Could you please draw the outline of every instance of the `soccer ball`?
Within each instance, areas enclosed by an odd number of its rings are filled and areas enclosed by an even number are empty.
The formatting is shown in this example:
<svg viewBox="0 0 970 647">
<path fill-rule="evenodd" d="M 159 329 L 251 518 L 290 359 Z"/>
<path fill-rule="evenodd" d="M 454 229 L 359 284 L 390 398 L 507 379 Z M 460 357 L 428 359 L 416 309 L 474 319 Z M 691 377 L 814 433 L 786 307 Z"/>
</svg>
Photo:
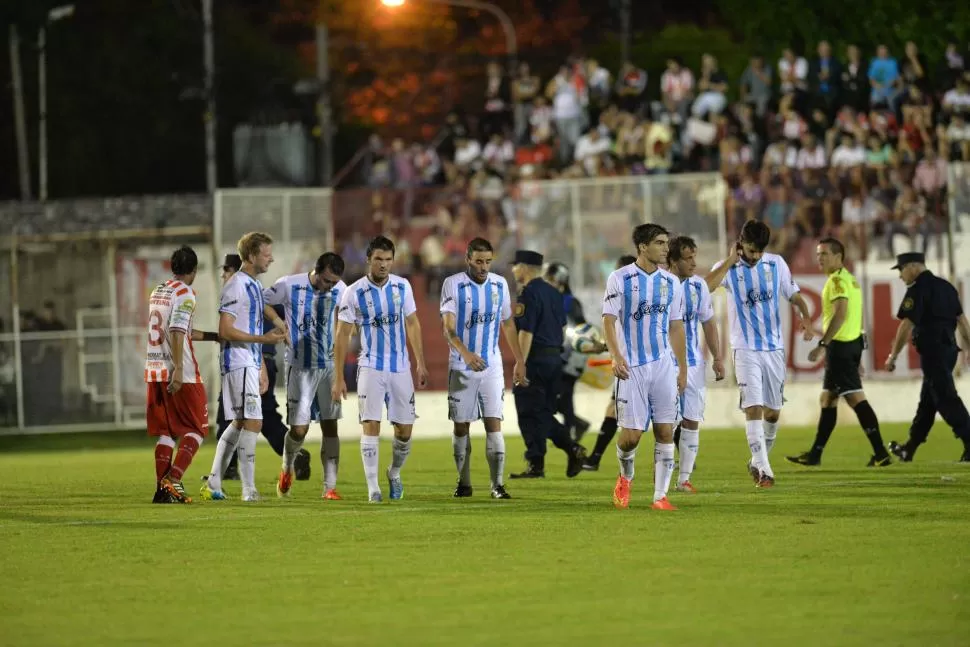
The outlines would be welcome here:
<svg viewBox="0 0 970 647">
<path fill-rule="evenodd" d="M 565 338 L 568 345 L 572 350 L 579 352 L 591 352 L 588 350 L 585 351 L 582 349 L 590 344 L 598 344 L 603 343 L 603 338 L 598 328 L 592 324 L 586 323 L 565 329 Z"/>
</svg>

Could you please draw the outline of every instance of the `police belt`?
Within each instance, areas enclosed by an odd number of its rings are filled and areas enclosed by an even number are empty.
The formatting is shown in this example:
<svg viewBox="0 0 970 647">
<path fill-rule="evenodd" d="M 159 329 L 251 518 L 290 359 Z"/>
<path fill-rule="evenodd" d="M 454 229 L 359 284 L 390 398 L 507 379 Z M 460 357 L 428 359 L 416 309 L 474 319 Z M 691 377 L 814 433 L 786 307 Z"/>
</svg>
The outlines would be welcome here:
<svg viewBox="0 0 970 647">
<path fill-rule="evenodd" d="M 530 350 L 530 356 L 535 355 L 560 355 L 564 352 L 562 346 L 533 346 Z"/>
</svg>

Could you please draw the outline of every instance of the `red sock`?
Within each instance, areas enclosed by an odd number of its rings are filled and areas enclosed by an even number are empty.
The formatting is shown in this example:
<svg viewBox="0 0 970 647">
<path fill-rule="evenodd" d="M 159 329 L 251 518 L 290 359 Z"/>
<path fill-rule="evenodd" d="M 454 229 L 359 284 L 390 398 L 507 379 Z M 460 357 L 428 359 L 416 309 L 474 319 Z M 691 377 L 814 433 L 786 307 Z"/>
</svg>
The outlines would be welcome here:
<svg viewBox="0 0 970 647">
<path fill-rule="evenodd" d="M 156 444 L 154 452 L 156 471 L 156 480 L 159 481 L 169 472 L 171 465 L 171 460 L 173 455 L 174 447 L 170 445 L 160 442 Z"/>
<path fill-rule="evenodd" d="M 169 474 L 175 480 L 180 480 L 190 465 L 200 445 L 200 438 L 195 434 L 189 434 L 182 437 L 177 454 Z"/>
</svg>

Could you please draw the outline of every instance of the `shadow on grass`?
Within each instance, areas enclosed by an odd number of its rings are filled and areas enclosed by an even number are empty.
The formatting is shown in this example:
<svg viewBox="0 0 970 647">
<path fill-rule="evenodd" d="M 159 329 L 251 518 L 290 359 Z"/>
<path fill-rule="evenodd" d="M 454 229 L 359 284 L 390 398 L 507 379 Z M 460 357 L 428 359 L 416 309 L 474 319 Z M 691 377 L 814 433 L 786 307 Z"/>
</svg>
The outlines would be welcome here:
<svg viewBox="0 0 970 647">
<path fill-rule="evenodd" d="M 21 452 L 97 450 L 128 449 L 153 446 L 154 442 L 144 431 L 113 431 L 109 432 L 94 432 L 32 435 L 0 435 L 0 452 L 5 453 Z"/>
</svg>

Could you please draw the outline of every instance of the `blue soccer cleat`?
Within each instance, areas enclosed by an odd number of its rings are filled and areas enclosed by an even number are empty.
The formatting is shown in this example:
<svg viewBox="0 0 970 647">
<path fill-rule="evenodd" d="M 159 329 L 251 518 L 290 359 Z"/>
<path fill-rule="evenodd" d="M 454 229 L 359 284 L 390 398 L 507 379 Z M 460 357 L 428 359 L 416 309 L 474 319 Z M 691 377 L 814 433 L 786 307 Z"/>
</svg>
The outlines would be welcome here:
<svg viewBox="0 0 970 647">
<path fill-rule="evenodd" d="M 208 476 L 203 476 L 203 484 L 200 490 L 200 495 L 202 500 L 213 501 L 224 501 L 230 499 L 221 489 L 215 490 L 211 489 L 208 482 Z"/>
<path fill-rule="evenodd" d="M 390 471 L 388 471 L 387 476 L 389 488 L 389 500 L 401 500 L 403 497 L 404 491 L 402 482 L 400 477 L 394 478 L 390 477 Z"/>
<path fill-rule="evenodd" d="M 369 495 L 368 503 L 382 503 L 383 501 L 382 494 L 379 492 L 374 492 Z"/>
</svg>

